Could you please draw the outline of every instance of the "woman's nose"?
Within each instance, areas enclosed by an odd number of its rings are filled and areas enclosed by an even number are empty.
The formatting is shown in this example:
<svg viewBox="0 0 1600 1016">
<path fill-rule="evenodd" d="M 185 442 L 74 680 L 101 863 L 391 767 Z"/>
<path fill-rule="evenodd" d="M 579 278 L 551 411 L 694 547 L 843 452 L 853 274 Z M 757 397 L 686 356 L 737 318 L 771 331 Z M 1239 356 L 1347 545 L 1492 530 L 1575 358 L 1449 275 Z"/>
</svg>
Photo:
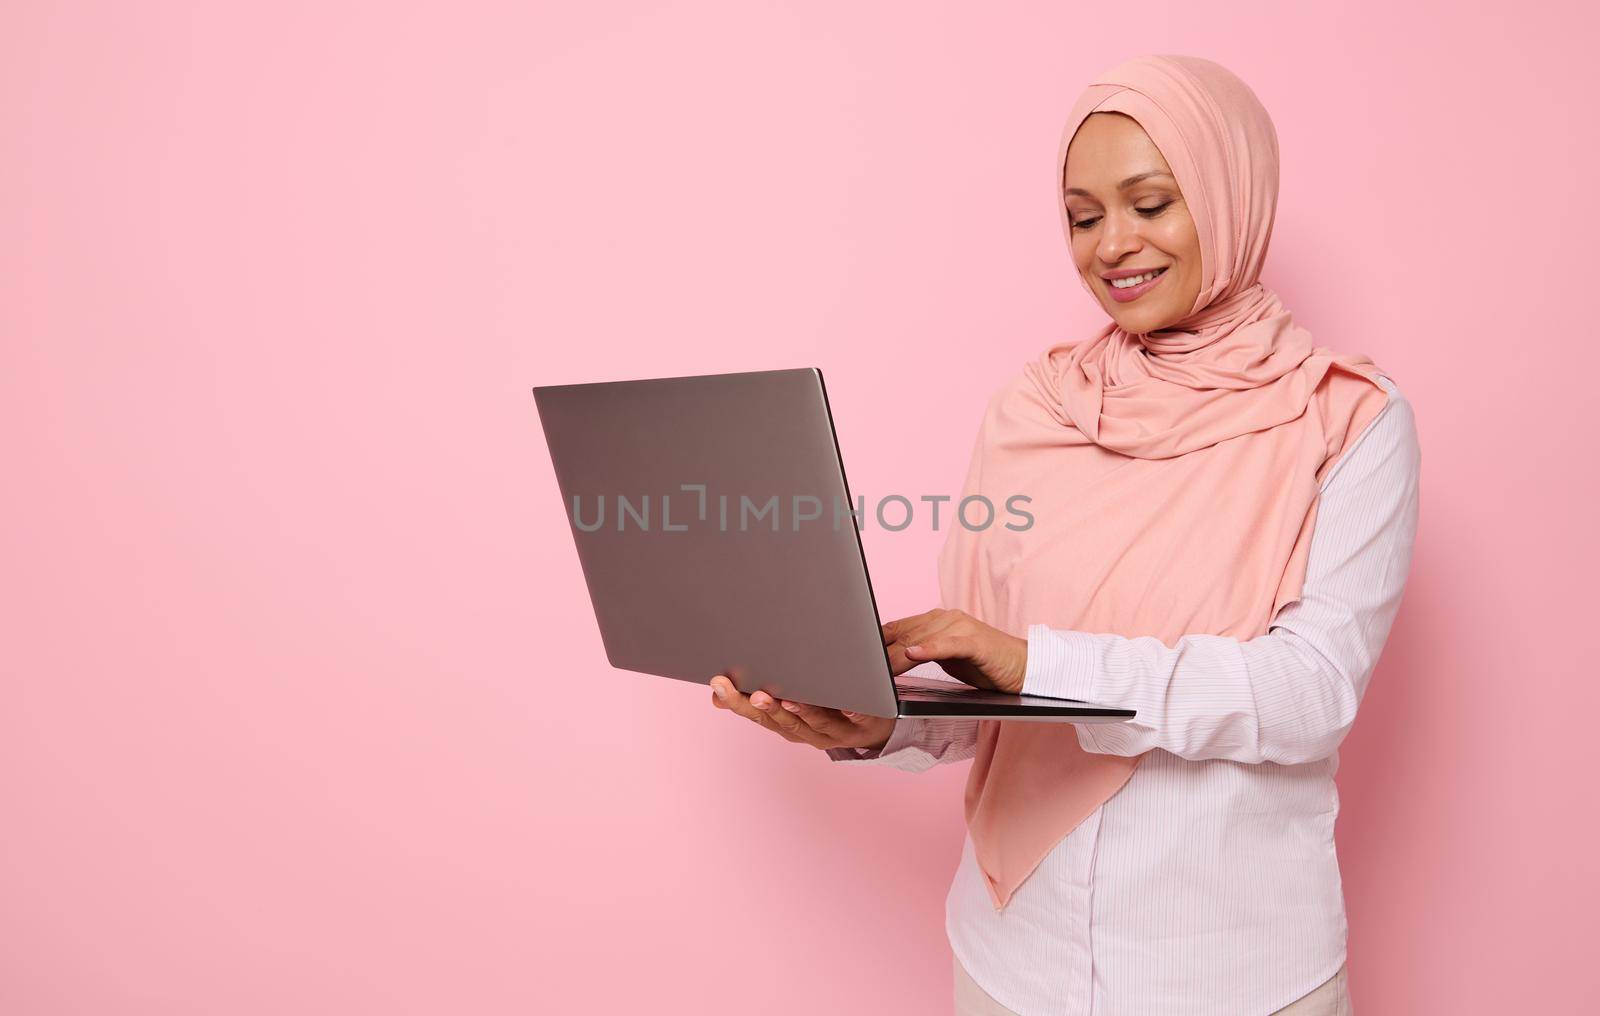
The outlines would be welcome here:
<svg viewBox="0 0 1600 1016">
<path fill-rule="evenodd" d="M 1139 249 L 1142 244 L 1137 231 L 1137 224 L 1125 216 L 1106 214 L 1096 254 L 1103 263 L 1114 264 L 1129 254 Z"/>
</svg>

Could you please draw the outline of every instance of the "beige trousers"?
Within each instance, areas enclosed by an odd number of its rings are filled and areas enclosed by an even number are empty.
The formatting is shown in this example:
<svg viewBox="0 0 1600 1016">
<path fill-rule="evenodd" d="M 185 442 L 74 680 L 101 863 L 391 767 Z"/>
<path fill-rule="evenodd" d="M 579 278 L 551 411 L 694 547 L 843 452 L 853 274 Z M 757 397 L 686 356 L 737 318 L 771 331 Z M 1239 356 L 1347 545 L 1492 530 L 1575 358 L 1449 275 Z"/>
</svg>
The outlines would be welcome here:
<svg viewBox="0 0 1600 1016">
<path fill-rule="evenodd" d="M 1354 1016 L 1347 989 L 1347 973 L 1344 965 L 1333 976 L 1303 997 L 1276 1011 L 1272 1016 Z M 955 983 L 955 1016 L 1019 1016 L 995 1000 L 973 981 L 958 959 L 953 958 Z"/>
</svg>

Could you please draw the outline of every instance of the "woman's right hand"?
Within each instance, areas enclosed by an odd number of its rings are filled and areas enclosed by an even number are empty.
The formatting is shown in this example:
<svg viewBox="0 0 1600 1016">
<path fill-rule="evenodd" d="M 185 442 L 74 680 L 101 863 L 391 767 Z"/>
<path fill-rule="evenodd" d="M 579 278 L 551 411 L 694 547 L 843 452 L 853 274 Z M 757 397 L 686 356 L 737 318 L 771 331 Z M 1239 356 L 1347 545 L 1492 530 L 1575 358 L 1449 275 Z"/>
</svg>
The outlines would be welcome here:
<svg viewBox="0 0 1600 1016">
<path fill-rule="evenodd" d="M 713 705 L 750 720 L 792 742 L 808 744 L 822 750 L 847 747 L 880 748 L 886 744 L 895 727 L 896 719 L 842 711 L 808 704 L 776 699 L 762 689 L 744 696 L 727 676 L 718 674 L 711 679 Z"/>
</svg>

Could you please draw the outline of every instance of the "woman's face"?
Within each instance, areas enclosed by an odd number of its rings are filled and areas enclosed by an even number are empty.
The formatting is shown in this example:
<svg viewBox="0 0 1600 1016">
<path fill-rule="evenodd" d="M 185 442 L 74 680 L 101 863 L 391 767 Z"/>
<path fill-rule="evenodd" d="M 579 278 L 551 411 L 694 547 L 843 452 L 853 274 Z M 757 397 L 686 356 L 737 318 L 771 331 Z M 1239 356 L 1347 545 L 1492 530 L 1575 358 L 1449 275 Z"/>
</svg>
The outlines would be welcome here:
<svg viewBox="0 0 1600 1016">
<path fill-rule="evenodd" d="M 1095 113 L 1086 118 L 1070 144 L 1064 168 L 1064 196 L 1071 223 L 1071 244 L 1074 263 L 1107 313 L 1126 332 L 1144 334 L 1166 328 L 1188 316 L 1199 293 L 1201 281 L 1201 255 L 1197 228 L 1169 167 L 1158 149 L 1135 120 L 1123 114 Z M 1113 280 L 1125 281 L 1155 271 L 1155 278 L 1125 287 L 1113 286 Z"/>
</svg>

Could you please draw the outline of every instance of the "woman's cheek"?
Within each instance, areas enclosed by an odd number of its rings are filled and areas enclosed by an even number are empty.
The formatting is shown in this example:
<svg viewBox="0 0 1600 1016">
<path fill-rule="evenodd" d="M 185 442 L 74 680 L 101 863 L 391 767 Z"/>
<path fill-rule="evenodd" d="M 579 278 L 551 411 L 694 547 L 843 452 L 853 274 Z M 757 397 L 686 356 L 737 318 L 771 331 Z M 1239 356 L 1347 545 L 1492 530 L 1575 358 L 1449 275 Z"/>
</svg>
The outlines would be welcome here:
<svg viewBox="0 0 1600 1016">
<path fill-rule="evenodd" d="M 1084 242 L 1080 240 L 1073 246 L 1073 259 L 1078 272 L 1087 278 L 1090 272 L 1090 267 L 1092 263 L 1092 248 L 1086 248 Z"/>
</svg>

